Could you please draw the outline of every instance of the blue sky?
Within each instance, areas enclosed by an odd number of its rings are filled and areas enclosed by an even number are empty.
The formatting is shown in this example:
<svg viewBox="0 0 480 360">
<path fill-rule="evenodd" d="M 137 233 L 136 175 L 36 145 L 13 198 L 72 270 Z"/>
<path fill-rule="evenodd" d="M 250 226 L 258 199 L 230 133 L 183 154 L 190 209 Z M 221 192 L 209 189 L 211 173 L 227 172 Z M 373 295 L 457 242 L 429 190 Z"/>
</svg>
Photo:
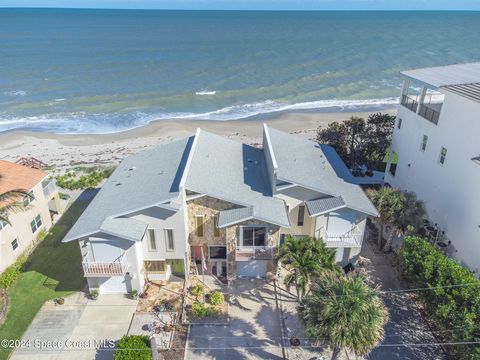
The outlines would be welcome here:
<svg viewBox="0 0 480 360">
<path fill-rule="evenodd" d="M 480 10 L 480 0 L 0 0 L 0 7 L 57 7 L 102 8 L 177 9 L 240 9 L 245 10 L 249 9 L 298 10 L 411 10 Z"/>
</svg>

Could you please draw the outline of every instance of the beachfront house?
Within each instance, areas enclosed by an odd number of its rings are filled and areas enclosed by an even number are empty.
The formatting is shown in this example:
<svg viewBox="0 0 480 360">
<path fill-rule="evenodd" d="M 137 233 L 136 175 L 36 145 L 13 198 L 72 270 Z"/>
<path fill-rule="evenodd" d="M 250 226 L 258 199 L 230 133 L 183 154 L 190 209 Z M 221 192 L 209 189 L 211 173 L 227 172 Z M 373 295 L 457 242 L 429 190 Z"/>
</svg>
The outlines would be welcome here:
<svg viewBox="0 0 480 360">
<path fill-rule="evenodd" d="M 50 178 L 48 174 L 41 170 L 3 160 L 0 160 L 0 194 L 6 193 L 13 190 L 21 190 L 29 194 L 15 201 L 21 201 L 26 206 L 20 211 L 12 211 L 7 214 L 9 223 L 0 220 L 0 272 L 4 270 L 10 265 L 22 254 L 31 249 L 42 230 L 47 230 L 51 227 L 53 218 L 57 214 L 61 214 L 62 207 L 57 188 L 54 180 Z"/>
<path fill-rule="evenodd" d="M 425 204 L 438 246 L 446 249 L 447 253 L 458 259 L 464 265 L 480 275 L 480 205 L 478 193 L 480 177 L 480 62 L 474 63 L 401 71 L 404 81 L 391 150 L 391 159 L 384 181 L 397 188 L 414 192 Z"/>
<path fill-rule="evenodd" d="M 167 144 L 129 157 L 123 160 L 67 235 L 63 241 L 78 241 L 81 249 L 84 273 L 90 288 L 98 288 L 101 293 L 119 293 L 142 289 L 147 280 L 167 280 L 172 276 L 184 277 L 191 273 L 203 271 L 225 280 L 241 277 L 253 277 L 264 278 L 274 271 L 274 252 L 287 234 L 296 236 L 311 235 L 323 239 L 328 247 L 337 249 L 337 262 L 344 265 L 357 256 L 362 244 L 367 216 L 379 215 L 360 187 L 341 178 L 348 170 L 333 149 L 263 125 L 263 146 L 256 147 L 234 141 L 199 129 L 194 136 Z"/>
</svg>

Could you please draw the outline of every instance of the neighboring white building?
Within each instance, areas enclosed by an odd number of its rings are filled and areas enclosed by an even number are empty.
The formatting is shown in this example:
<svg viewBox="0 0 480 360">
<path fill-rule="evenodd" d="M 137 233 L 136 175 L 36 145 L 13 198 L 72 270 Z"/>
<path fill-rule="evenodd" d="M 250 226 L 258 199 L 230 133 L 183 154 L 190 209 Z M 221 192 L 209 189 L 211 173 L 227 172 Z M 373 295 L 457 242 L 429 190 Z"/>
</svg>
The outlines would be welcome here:
<svg viewBox="0 0 480 360">
<path fill-rule="evenodd" d="M 18 200 L 23 202 L 27 206 L 24 211 L 12 212 L 8 213 L 9 224 L 0 221 L 0 272 L 13 263 L 23 253 L 33 245 L 38 235 L 42 229 L 48 230 L 52 224 L 53 213 L 61 213 L 61 209 L 57 186 L 54 180 L 49 178 L 48 174 L 40 170 L 2 160 L 0 160 L 0 193 L 5 193 L 14 190 L 22 190 L 29 193 L 29 196 Z"/>
<path fill-rule="evenodd" d="M 377 212 L 335 151 L 331 148 L 264 126 L 263 133 L 263 146 L 259 148 L 237 142 L 199 129 L 194 136 L 125 158 L 62 241 L 79 241 L 83 260 L 83 269 L 90 288 L 97 288 L 103 293 L 122 293 L 134 290 L 142 291 L 146 280 L 167 280 L 173 275 L 185 277 L 205 259 L 208 274 L 212 274 L 228 280 L 238 277 L 265 277 L 274 270 L 273 259 L 275 250 L 287 234 L 316 236 L 323 239 L 329 247 L 337 249 L 337 262 L 344 265 L 356 257 L 361 249 L 367 216 L 378 216 Z"/>
<path fill-rule="evenodd" d="M 396 188 L 412 191 L 425 203 L 429 218 L 435 223 L 451 243 L 448 251 L 464 265 L 479 274 L 480 267 L 480 67 L 480 63 L 473 63 L 421 69 L 400 72 L 404 81 L 391 150 L 399 157 L 397 166 L 388 166 L 385 181 Z"/>
</svg>

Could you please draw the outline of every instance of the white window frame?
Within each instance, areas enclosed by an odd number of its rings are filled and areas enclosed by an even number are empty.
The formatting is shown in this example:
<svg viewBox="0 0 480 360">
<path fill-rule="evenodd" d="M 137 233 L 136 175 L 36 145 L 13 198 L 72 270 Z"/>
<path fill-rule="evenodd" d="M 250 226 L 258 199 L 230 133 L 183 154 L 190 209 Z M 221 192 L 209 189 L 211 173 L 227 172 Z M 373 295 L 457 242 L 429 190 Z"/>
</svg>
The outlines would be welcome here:
<svg viewBox="0 0 480 360">
<path fill-rule="evenodd" d="M 266 247 L 268 243 L 268 234 L 269 229 L 267 225 L 256 224 L 252 224 L 250 225 L 246 225 L 240 226 L 240 247 L 257 247 L 255 244 L 255 232 L 253 235 L 253 245 L 243 245 L 243 233 L 245 228 L 264 228 L 265 230 L 265 241 L 263 246 L 257 246 L 260 247 Z"/>
<path fill-rule="evenodd" d="M 174 252 L 175 250 L 175 242 L 174 229 L 172 228 L 165 228 L 164 230 L 165 244 L 167 253 L 168 252 Z M 171 232 L 172 247 L 169 246 L 169 235 L 167 235 Z"/>
<path fill-rule="evenodd" d="M 201 238 L 205 237 L 205 215 L 201 214 L 196 214 L 195 216 L 194 214 L 195 228 L 195 236 Z M 198 235 L 197 232 L 198 229 L 197 224 L 197 218 L 202 218 L 202 235 Z"/>
<path fill-rule="evenodd" d="M 397 129 L 401 129 L 402 123 L 403 119 L 402 121 L 402 118 L 398 118 L 397 125 Z"/>
<path fill-rule="evenodd" d="M 448 149 L 442 146 L 440 152 L 439 158 L 438 160 L 440 165 L 443 166 L 445 162 L 447 154 Z M 443 150 L 445 150 L 445 154 L 441 154 L 443 153 Z M 443 157 L 443 161 L 442 159 Z"/>
<path fill-rule="evenodd" d="M 5 222 L 0 220 L 0 231 L 2 231 L 8 224 L 9 226 L 9 224 Z"/>
<path fill-rule="evenodd" d="M 422 138 L 421 149 L 421 151 L 425 152 L 427 147 L 428 141 L 428 135 L 426 135 L 424 134 Z"/>
<path fill-rule="evenodd" d="M 34 217 L 34 218 L 30 223 L 31 229 L 33 234 L 35 234 L 42 226 L 43 224 L 40 213 Z M 32 223 L 34 223 L 34 226 L 32 226 Z M 35 230 L 34 228 L 35 226 Z"/>
<path fill-rule="evenodd" d="M 211 261 L 226 261 L 228 257 L 227 248 L 227 246 L 225 245 L 208 245 L 208 260 Z M 214 258 L 210 258 L 210 247 L 225 247 L 226 257 L 223 259 Z"/>
<path fill-rule="evenodd" d="M 158 246 L 156 230 L 155 228 L 148 228 L 147 231 L 147 236 L 148 250 L 151 252 L 158 252 Z M 153 234 L 153 239 L 154 247 L 152 247 L 152 239 L 151 235 Z"/>
<path fill-rule="evenodd" d="M 15 238 L 11 243 L 12 251 L 16 251 L 19 247 L 19 243 L 18 238 Z M 16 245 L 13 244 L 15 243 Z"/>
<path fill-rule="evenodd" d="M 30 190 L 23 198 L 23 204 L 25 207 L 32 203 L 35 199 L 35 197 L 33 193 L 33 190 Z"/>
<path fill-rule="evenodd" d="M 297 212 L 297 220 L 296 222 L 298 227 L 303 227 L 305 224 L 305 213 L 306 209 L 304 204 L 300 204 L 298 207 Z M 303 213 L 302 218 L 301 220 L 300 218 L 300 208 L 303 208 Z M 301 221 L 301 225 L 300 223 L 300 219 Z"/>
</svg>

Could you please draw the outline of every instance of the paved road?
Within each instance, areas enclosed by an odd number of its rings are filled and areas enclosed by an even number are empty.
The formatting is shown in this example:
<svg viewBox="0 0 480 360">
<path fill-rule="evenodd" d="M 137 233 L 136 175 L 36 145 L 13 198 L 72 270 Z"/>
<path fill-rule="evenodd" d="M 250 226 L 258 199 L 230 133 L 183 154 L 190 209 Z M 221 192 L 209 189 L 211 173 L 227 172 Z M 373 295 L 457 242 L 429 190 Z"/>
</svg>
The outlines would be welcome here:
<svg viewBox="0 0 480 360">
<path fill-rule="evenodd" d="M 239 301 L 229 307 L 231 320 L 227 326 L 215 326 L 195 325 L 191 327 L 187 344 L 187 350 L 186 359 L 204 360 L 211 359 L 224 359 L 228 360 L 247 359 L 271 359 L 278 360 L 282 359 L 281 332 L 278 311 L 276 307 L 274 290 L 273 285 L 269 284 L 262 280 L 251 280 L 244 279 L 233 281 L 230 286 L 231 291 Z"/>
<path fill-rule="evenodd" d="M 436 346 L 390 346 L 396 344 L 428 344 L 435 343 L 436 340 L 416 307 L 416 303 L 411 293 L 389 293 L 382 296 L 389 312 L 389 320 L 386 326 L 385 331 L 386 337 L 382 344 L 387 346 L 381 346 L 374 349 L 367 358 L 371 360 L 429 360 L 446 359 L 440 347 Z M 399 282 L 399 276 L 384 254 L 375 254 L 370 243 L 365 239 L 362 249 L 361 256 L 370 259 L 373 271 L 371 275 L 377 278 L 382 287 L 382 290 L 394 290 L 403 288 Z"/>
</svg>

